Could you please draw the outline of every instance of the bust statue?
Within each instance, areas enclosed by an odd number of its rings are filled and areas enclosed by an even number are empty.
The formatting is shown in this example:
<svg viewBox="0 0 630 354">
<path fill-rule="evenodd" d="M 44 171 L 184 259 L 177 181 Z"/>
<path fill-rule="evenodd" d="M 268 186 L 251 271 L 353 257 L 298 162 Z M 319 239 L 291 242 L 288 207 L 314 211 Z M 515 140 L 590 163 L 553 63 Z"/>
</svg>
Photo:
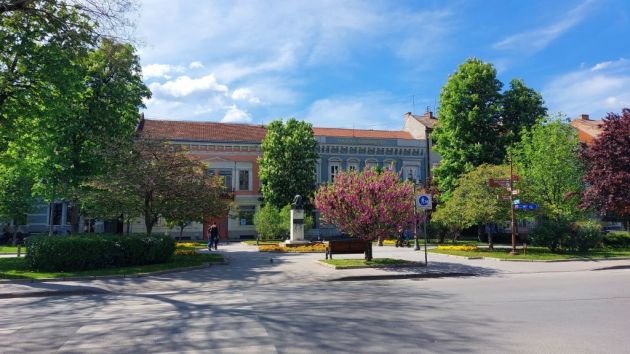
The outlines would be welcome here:
<svg viewBox="0 0 630 354">
<path fill-rule="evenodd" d="M 299 195 L 295 195 L 292 205 L 292 208 L 295 209 L 300 210 L 304 208 L 304 203 L 303 198 L 302 196 L 298 194 Z"/>
</svg>

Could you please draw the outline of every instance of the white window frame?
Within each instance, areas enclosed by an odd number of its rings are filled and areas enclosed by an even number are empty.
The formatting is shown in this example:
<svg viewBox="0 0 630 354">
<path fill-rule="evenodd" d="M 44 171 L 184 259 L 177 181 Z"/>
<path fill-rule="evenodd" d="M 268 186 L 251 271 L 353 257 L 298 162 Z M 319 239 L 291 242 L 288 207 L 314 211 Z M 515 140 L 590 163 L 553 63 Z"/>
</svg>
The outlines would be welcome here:
<svg viewBox="0 0 630 354">
<path fill-rule="evenodd" d="M 237 168 L 236 175 L 236 188 L 238 188 L 234 190 L 243 191 L 252 191 L 253 188 L 252 183 L 253 182 L 252 169 L 248 168 Z M 248 188 L 246 189 L 241 189 L 240 186 L 240 175 L 241 171 L 247 171 L 248 173 Z"/>
<path fill-rule="evenodd" d="M 378 167 L 378 160 L 372 159 L 367 159 L 365 162 L 365 167 L 370 169 L 374 169 Z"/>
<path fill-rule="evenodd" d="M 337 159 L 330 159 L 328 165 L 328 179 L 329 183 L 333 183 L 334 181 L 334 177 L 340 173 L 342 171 L 341 160 Z M 333 167 L 336 167 L 336 170 L 333 174 Z"/>
<path fill-rule="evenodd" d="M 347 162 L 347 171 L 351 171 L 353 170 L 357 172 L 359 171 L 359 163 L 358 159 L 348 159 Z"/>
</svg>

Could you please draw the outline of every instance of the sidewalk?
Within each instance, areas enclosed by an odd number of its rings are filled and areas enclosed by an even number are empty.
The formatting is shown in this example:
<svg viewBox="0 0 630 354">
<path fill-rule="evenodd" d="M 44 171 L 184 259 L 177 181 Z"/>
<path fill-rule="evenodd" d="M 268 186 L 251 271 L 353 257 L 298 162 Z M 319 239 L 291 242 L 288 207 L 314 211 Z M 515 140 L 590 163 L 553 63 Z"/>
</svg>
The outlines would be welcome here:
<svg viewBox="0 0 630 354">
<path fill-rule="evenodd" d="M 338 270 L 319 264 L 318 260 L 323 259 L 324 255 L 320 253 L 299 254 L 293 253 L 274 253 L 258 252 L 256 247 L 239 244 L 219 245 L 219 251 L 229 260 L 229 265 L 214 265 L 209 268 L 131 278 L 112 277 L 81 281 L 71 281 L 53 280 L 29 282 L 30 280 L 0 281 L 0 299 L 5 298 L 33 296 L 60 296 L 83 295 L 111 292 L 139 292 L 197 287 L 246 287 L 278 283 L 301 283 L 324 282 L 343 280 L 361 281 L 447 277 L 463 275 L 478 278 L 508 275 L 517 275 L 557 272 L 581 272 L 613 267 L 625 268 L 630 266 L 630 260 L 575 261 L 558 263 L 504 262 L 492 260 L 471 260 L 430 253 L 428 255 L 429 263 L 427 267 L 398 268 L 394 267 Z M 415 251 L 411 248 L 399 248 L 385 246 L 373 248 L 374 258 L 396 258 L 419 262 L 424 262 L 424 251 Z M 363 258 L 361 254 L 343 256 L 343 258 Z"/>
</svg>

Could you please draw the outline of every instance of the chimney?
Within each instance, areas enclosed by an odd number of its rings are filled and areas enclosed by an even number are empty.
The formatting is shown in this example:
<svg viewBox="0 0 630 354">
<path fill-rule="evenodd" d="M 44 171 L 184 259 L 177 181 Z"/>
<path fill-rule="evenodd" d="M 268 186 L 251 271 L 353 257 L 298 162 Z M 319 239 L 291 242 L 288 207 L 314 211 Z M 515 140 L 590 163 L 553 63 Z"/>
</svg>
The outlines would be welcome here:
<svg viewBox="0 0 630 354">
<path fill-rule="evenodd" d="M 434 119 L 433 114 L 433 112 L 431 111 L 427 111 L 425 114 L 426 117 L 430 119 Z"/>
<path fill-rule="evenodd" d="M 588 121 L 589 119 L 589 115 L 587 114 L 581 114 L 580 118 L 581 120 L 585 120 Z"/>
</svg>

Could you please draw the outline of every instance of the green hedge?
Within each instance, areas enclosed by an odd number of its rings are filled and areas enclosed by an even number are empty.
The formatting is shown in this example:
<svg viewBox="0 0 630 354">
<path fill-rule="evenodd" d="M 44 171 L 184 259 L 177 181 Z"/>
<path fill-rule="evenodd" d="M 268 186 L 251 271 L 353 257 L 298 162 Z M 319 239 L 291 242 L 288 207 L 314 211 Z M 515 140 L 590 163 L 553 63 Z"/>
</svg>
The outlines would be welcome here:
<svg viewBox="0 0 630 354">
<path fill-rule="evenodd" d="M 604 245 L 612 247 L 630 247 L 630 232 L 624 231 L 612 231 L 604 235 L 603 241 Z"/>
<path fill-rule="evenodd" d="M 31 237 L 26 240 L 27 250 L 27 260 L 31 269 L 38 271 L 72 271 L 162 263 L 170 260 L 175 250 L 175 240 L 169 236 L 125 235 L 91 235 L 65 236 L 41 236 Z"/>
</svg>

